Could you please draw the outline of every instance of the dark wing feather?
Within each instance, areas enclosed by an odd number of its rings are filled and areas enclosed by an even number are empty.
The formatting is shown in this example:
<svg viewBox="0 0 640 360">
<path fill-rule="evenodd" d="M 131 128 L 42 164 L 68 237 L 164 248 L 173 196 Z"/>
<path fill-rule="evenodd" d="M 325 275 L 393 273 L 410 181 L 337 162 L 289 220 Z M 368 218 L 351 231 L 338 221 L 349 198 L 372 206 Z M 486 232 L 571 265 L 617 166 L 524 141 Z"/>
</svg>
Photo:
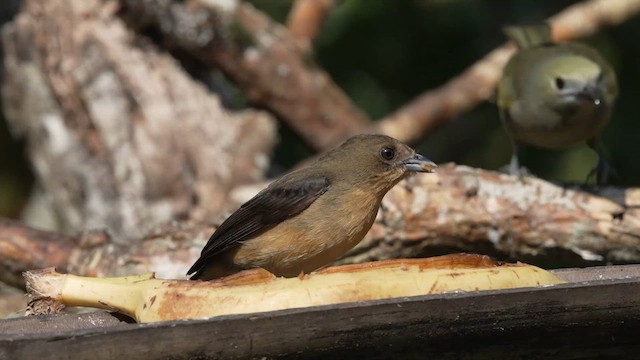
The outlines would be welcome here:
<svg viewBox="0 0 640 360">
<path fill-rule="evenodd" d="M 203 249 L 200 257 L 189 270 L 187 274 L 191 274 L 202 269 L 209 259 L 222 252 L 236 246 L 241 243 L 257 236 L 272 228 L 281 222 L 300 213 L 308 207 L 320 196 L 327 191 L 329 184 L 325 177 L 314 177 L 283 183 L 275 183 L 262 191 L 243 205 L 220 225 L 211 237 Z"/>
</svg>

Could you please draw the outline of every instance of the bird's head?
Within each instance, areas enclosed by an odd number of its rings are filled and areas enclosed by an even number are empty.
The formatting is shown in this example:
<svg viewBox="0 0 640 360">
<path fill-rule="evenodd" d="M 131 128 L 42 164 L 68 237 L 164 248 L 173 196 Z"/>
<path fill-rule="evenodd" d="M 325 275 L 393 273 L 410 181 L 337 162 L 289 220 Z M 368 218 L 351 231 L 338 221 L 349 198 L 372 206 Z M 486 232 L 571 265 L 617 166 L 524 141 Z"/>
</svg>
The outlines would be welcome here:
<svg viewBox="0 0 640 360">
<path fill-rule="evenodd" d="M 416 172 L 434 172 L 437 165 L 425 157 L 415 152 L 412 148 L 401 142 L 388 136 L 366 134 L 352 137 L 336 148 L 325 155 L 320 160 L 324 163 L 330 163 L 343 176 L 348 177 L 350 182 L 369 186 L 383 192 L 387 191 L 408 174 Z"/>
<path fill-rule="evenodd" d="M 535 90 L 541 97 L 542 104 L 549 107 L 558 112 L 573 112 L 580 109 L 587 108 L 596 109 L 605 105 L 603 75 L 601 66 L 585 57 L 574 55 L 554 57 L 541 64 L 538 73 L 531 79 L 536 83 Z"/>
</svg>

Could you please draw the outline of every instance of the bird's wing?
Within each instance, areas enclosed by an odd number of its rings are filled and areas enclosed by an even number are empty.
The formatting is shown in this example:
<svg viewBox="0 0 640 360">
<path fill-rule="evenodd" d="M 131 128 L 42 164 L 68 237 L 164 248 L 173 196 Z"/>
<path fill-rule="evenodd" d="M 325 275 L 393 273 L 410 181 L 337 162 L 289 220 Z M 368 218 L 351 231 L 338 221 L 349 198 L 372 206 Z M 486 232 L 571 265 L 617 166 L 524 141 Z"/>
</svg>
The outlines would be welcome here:
<svg viewBox="0 0 640 360">
<path fill-rule="evenodd" d="M 519 54 L 515 53 L 506 65 L 501 78 L 496 89 L 496 102 L 501 113 L 505 112 L 507 113 L 512 105 L 516 100 L 518 96 L 517 91 L 515 74 L 518 70 L 518 66 L 521 60 Z"/>
<path fill-rule="evenodd" d="M 203 249 L 200 257 L 189 270 L 187 274 L 193 273 L 201 269 L 210 258 L 243 242 L 251 239 L 272 228 L 283 221 L 300 213 L 308 207 L 319 197 L 326 192 L 329 186 L 329 180 L 320 176 L 279 183 L 275 183 L 262 191 L 243 205 L 220 225 Z"/>
<path fill-rule="evenodd" d="M 508 26 L 503 29 L 506 36 L 516 44 L 518 48 L 525 49 L 552 44 L 553 44 L 552 37 L 551 28 L 548 23 L 542 23 L 540 24 L 525 26 Z"/>
</svg>

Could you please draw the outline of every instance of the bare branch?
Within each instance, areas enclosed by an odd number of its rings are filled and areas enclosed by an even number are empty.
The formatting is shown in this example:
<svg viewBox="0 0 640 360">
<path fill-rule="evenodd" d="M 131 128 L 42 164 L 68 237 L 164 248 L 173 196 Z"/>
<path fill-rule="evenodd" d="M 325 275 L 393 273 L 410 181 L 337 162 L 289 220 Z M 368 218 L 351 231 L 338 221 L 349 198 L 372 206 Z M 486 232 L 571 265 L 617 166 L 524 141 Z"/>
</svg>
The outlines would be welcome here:
<svg viewBox="0 0 640 360">
<path fill-rule="evenodd" d="M 542 265 L 565 266 L 577 266 L 601 264 L 608 261 L 624 263 L 640 261 L 640 188 L 586 187 L 582 190 L 559 186 L 535 177 L 520 178 L 496 172 L 448 164 L 439 167 L 437 173 L 432 175 L 416 175 L 394 187 L 384 199 L 376 221 L 364 240 L 338 263 L 355 263 L 393 258 L 429 256 L 462 251 L 486 254 L 509 260 L 520 260 Z M 254 185 L 236 188 L 229 197 L 239 204 L 247 200 L 263 187 Z"/>
<path fill-rule="evenodd" d="M 117 21 L 102 21 L 108 7 L 89 17 L 99 3 L 95 0 L 25 0 L 26 18 L 22 16 L 3 31 L 6 81 L 3 85 L 8 114 L 15 132 L 27 134 L 35 167 L 48 192 L 61 186 L 58 204 L 71 204 L 68 218 L 74 221 L 108 219 L 102 223 L 129 222 L 123 232 L 134 238 L 143 226 L 154 229 L 159 219 L 172 217 L 181 209 L 190 209 L 193 193 L 184 191 L 196 178 L 182 178 L 185 172 L 198 179 L 196 195 L 222 202 L 234 180 L 258 170 L 256 164 L 248 164 L 232 175 L 217 172 L 231 167 L 211 161 L 217 149 L 204 138 L 194 142 L 184 141 L 185 128 L 173 128 L 176 118 L 186 123 L 185 113 L 193 115 L 189 133 L 213 133 L 216 139 L 226 136 L 196 116 L 203 108 L 220 119 L 232 116 L 215 105 L 216 99 L 175 70 L 176 63 L 149 48 L 130 48 L 135 41 Z M 416 177 L 393 190 L 386 198 L 378 220 L 364 242 L 342 261 L 357 262 L 376 259 L 424 255 L 436 248 L 453 248 L 519 258 L 531 256 L 541 261 L 558 251 L 573 257 L 567 261 L 590 263 L 605 261 L 640 261 L 640 189 L 605 188 L 598 193 L 617 202 L 584 192 L 562 188 L 535 178 L 521 180 L 491 172 L 454 166 L 441 168 L 436 176 Z M 131 0 L 129 15 L 140 13 L 139 21 L 165 30 L 167 37 L 184 43 L 177 48 L 187 50 L 235 74 L 249 95 L 280 111 L 321 149 L 349 134 L 368 127 L 365 116 L 348 117 L 359 112 L 319 68 L 303 62 L 286 30 L 270 22 L 253 8 L 231 1 L 233 9 L 213 8 L 214 0 L 202 0 L 207 4 L 183 6 L 179 1 L 156 2 Z M 182 277 L 214 229 L 194 223 L 170 224 L 133 245 L 118 244 L 103 233 L 85 235 L 77 239 L 25 229 L 14 223 L 0 223 L 0 267 L 0 280 L 16 284 L 16 273 L 36 267 L 56 266 L 83 275 L 123 275 L 152 270 L 164 277 Z M 488 96 L 510 51 L 507 45 L 499 49 L 417 105 L 408 105 L 411 115 L 404 118 L 408 128 L 392 126 L 393 121 L 383 122 L 379 129 L 404 140 L 416 139 L 424 125 L 410 116 L 452 117 Z M 639 0 L 606 0 L 606 7 L 600 0 L 567 9 L 564 14 L 581 13 L 599 26 L 618 24 L 640 10 Z M 266 132 L 266 144 L 260 143 L 249 153 L 262 155 L 273 131 L 268 120 L 250 119 L 238 124 L 226 150 L 241 139 L 252 142 Z M 573 26 L 573 16 L 559 15 L 556 35 L 560 38 L 587 35 L 596 28 Z M 97 128 L 117 125 L 124 135 L 116 140 L 101 137 Z M 123 112 L 109 116 L 99 106 L 120 99 Z M 117 211 L 97 212 L 88 206 L 113 202 Z M 178 114 L 160 112 L 168 102 L 180 105 Z M 169 162 L 160 160 L 167 151 L 173 156 L 178 148 L 181 154 Z M 52 18 L 52 14 L 74 17 L 73 23 Z M 251 159 L 251 155 L 237 151 L 228 155 Z M 61 134 L 66 143 L 41 134 Z M 275 76 L 283 63 L 290 73 Z M 136 216 L 160 213 L 153 221 Z M 200 43 L 207 29 L 216 33 Z M 146 89 L 135 85 L 159 81 Z M 221 189 L 210 182 L 223 178 Z M 198 166 L 198 172 L 176 165 Z M 97 28 L 82 22 L 101 21 Z M 60 60 L 76 54 L 71 63 Z M 100 171 L 87 171 L 87 163 Z M 223 197 L 206 191 L 223 191 Z M 157 197 L 150 206 L 148 196 Z M 169 182 L 168 177 L 186 181 Z"/>
<path fill-rule="evenodd" d="M 594 34 L 602 28 L 619 25 L 636 16 L 640 13 L 640 1 L 636 0 L 592 0 L 573 5 L 550 18 L 553 28 L 553 33 L 555 41 L 566 41 L 578 38 L 587 37 Z"/>
<path fill-rule="evenodd" d="M 437 127 L 459 116 L 472 108 L 482 101 L 488 100 L 491 96 L 504 66 L 514 51 L 510 44 L 494 50 L 464 72 L 450 80 L 441 87 L 426 92 L 375 124 L 375 132 L 385 134 L 406 142 L 416 141 Z"/>
<path fill-rule="evenodd" d="M 161 278 L 184 278 L 186 271 L 195 259 L 213 231 L 213 227 L 189 222 L 174 222 L 158 229 L 144 239 L 133 244 L 117 244 L 107 233 L 100 231 L 85 232 L 76 237 L 65 236 L 57 233 L 32 229 L 20 223 L 0 218 L 0 271 L 0 281 L 21 288 L 23 284 L 22 272 L 33 269 L 48 267 L 54 267 L 61 271 L 70 272 L 92 276 L 123 276 L 153 271 Z"/>
<path fill-rule="evenodd" d="M 607 262 L 640 262 L 640 188 L 625 189 L 613 187 L 594 189 L 597 195 L 578 190 L 560 187 L 537 178 L 518 178 L 493 172 L 461 166 L 446 165 L 439 168 L 436 174 L 410 178 L 391 190 L 384 200 L 376 221 L 366 238 L 340 263 L 357 263 L 374 260 L 424 256 L 440 253 L 466 251 L 541 264 L 553 262 L 554 266 L 598 264 Z M 20 224 L 3 222 L 5 228 L 0 228 L 0 249 L 15 249 L 0 252 L 0 265 L 11 264 L 11 274 L 0 272 L 0 281 L 7 281 L 6 276 L 17 276 L 24 270 L 55 266 L 76 274 L 96 276 L 122 276 L 154 271 L 162 278 L 183 278 L 187 269 L 198 256 L 214 228 L 194 222 L 174 222 L 163 227 L 143 240 L 132 245 L 116 245 L 104 233 L 87 233 L 76 239 L 23 228 Z M 252 186 L 238 189 L 243 195 L 235 198 L 241 202 L 262 188 Z"/>
<path fill-rule="evenodd" d="M 40 268 L 44 266 L 55 267 L 61 270 L 67 269 L 67 265 L 71 251 L 76 245 L 75 239 L 59 234 L 31 229 L 15 221 L 0 218 L 0 272 L 1 276 L 0 281 L 11 285 L 22 284 L 23 280 L 21 273 L 28 269 Z"/>
<path fill-rule="evenodd" d="M 377 123 L 375 131 L 392 136 L 407 142 L 415 141 L 439 126 L 459 116 L 481 102 L 491 98 L 504 66 L 514 51 L 512 44 L 506 44 L 491 52 L 462 73 L 440 87 L 426 92 Z M 570 40 L 592 35 L 602 27 L 618 25 L 640 13 L 640 0 L 592 0 L 571 6 L 551 18 L 554 29 L 554 37 L 558 40 Z"/>
<path fill-rule="evenodd" d="M 209 0 L 186 4 L 176 0 L 159 2 L 152 0 L 121 0 L 125 5 L 123 16 L 132 26 L 143 30 L 149 26 L 165 36 L 165 44 L 168 48 L 185 52 L 207 65 L 218 67 L 234 80 L 253 104 L 267 108 L 279 116 L 308 143 L 319 150 L 331 147 L 341 140 L 369 127 L 369 120 L 331 79 L 328 74 L 318 67 L 297 44 L 295 39 L 286 28 L 276 23 L 245 2 Z"/>
<path fill-rule="evenodd" d="M 304 49 L 309 49 L 313 40 L 317 37 L 321 29 L 323 23 L 327 15 L 333 6 L 335 2 L 334 0 L 296 0 L 287 20 L 287 26 L 291 34 L 302 45 Z"/>
<path fill-rule="evenodd" d="M 598 195 L 558 186 L 538 178 L 528 177 L 521 180 L 513 176 L 462 166 L 439 166 L 436 176 L 417 176 L 393 189 L 384 200 L 377 220 L 366 239 L 347 256 L 344 262 L 359 262 L 396 257 L 414 257 L 461 250 L 495 255 L 504 258 L 516 259 L 541 264 L 586 265 L 607 262 L 640 262 L 640 188 L 625 189 L 612 187 L 593 189 Z"/>
<path fill-rule="evenodd" d="M 351 102 L 323 71 L 309 61 L 305 52 L 300 50 L 293 35 L 248 5 L 232 1 L 233 7 L 224 9 L 216 0 L 209 0 L 199 7 L 187 9 L 169 0 L 164 9 L 152 1 L 121 0 L 130 6 L 128 13 L 139 23 L 149 23 L 164 32 L 174 48 L 185 50 L 205 63 L 219 67 L 237 82 L 253 103 L 268 108 L 277 114 L 307 142 L 319 150 L 327 149 L 350 135 L 365 132 L 383 133 L 407 142 L 415 141 L 437 127 L 455 118 L 491 97 L 502 70 L 514 50 L 510 43 L 494 50 L 462 73 L 440 87 L 426 92 L 374 125 Z M 592 0 L 568 8 L 552 18 L 557 40 L 569 40 L 591 35 L 602 27 L 618 25 L 640 12 L 640 0 Z M 311 12 L 321 18 L 319 10 L 313 10 L 325 1 L 311 1 L 301 0 L 295 4 L 303 9 L 293 11 L 289 23 L 291 28 L 299 28 L 293 23 L 298 11 L 302 13 Z M 304 34 L 312 33 L 307 29 L 294 31 Z M 183 24 L 197 24 L 187 30 Z M 180 9 L 180 17 L 175 16 L 176 9 Z M 314 29 L 310 22 L 304 24 Z M 198 42 L 199 37 L 208 40 Z M 212 37 L 205 34 L 217 34 Z"/>
</svg>

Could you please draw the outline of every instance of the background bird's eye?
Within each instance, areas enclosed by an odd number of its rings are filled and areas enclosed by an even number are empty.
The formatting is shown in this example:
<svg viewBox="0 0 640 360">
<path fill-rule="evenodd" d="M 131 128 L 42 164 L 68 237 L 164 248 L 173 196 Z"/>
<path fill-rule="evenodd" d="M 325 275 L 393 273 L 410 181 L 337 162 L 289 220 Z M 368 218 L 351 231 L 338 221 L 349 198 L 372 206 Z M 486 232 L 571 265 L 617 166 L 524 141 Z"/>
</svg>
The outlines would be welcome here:
<svg viewBox="0 0 640 360">
<path fill-rule="evenodd" d="M 555 79 L 555 84 L 557 88 L 557 89 L 561 90 L 563 89 L 565 85 L 565 81 L 562 78 L 558 77 L 556 78 Z"/>
<path fill-rule="evenodd" d="M 381 150 L 380 155 L 384 160 L 392 160 L 395 156 L 395 149 L 390 147 L 386 147 Z"/>
</svg>

